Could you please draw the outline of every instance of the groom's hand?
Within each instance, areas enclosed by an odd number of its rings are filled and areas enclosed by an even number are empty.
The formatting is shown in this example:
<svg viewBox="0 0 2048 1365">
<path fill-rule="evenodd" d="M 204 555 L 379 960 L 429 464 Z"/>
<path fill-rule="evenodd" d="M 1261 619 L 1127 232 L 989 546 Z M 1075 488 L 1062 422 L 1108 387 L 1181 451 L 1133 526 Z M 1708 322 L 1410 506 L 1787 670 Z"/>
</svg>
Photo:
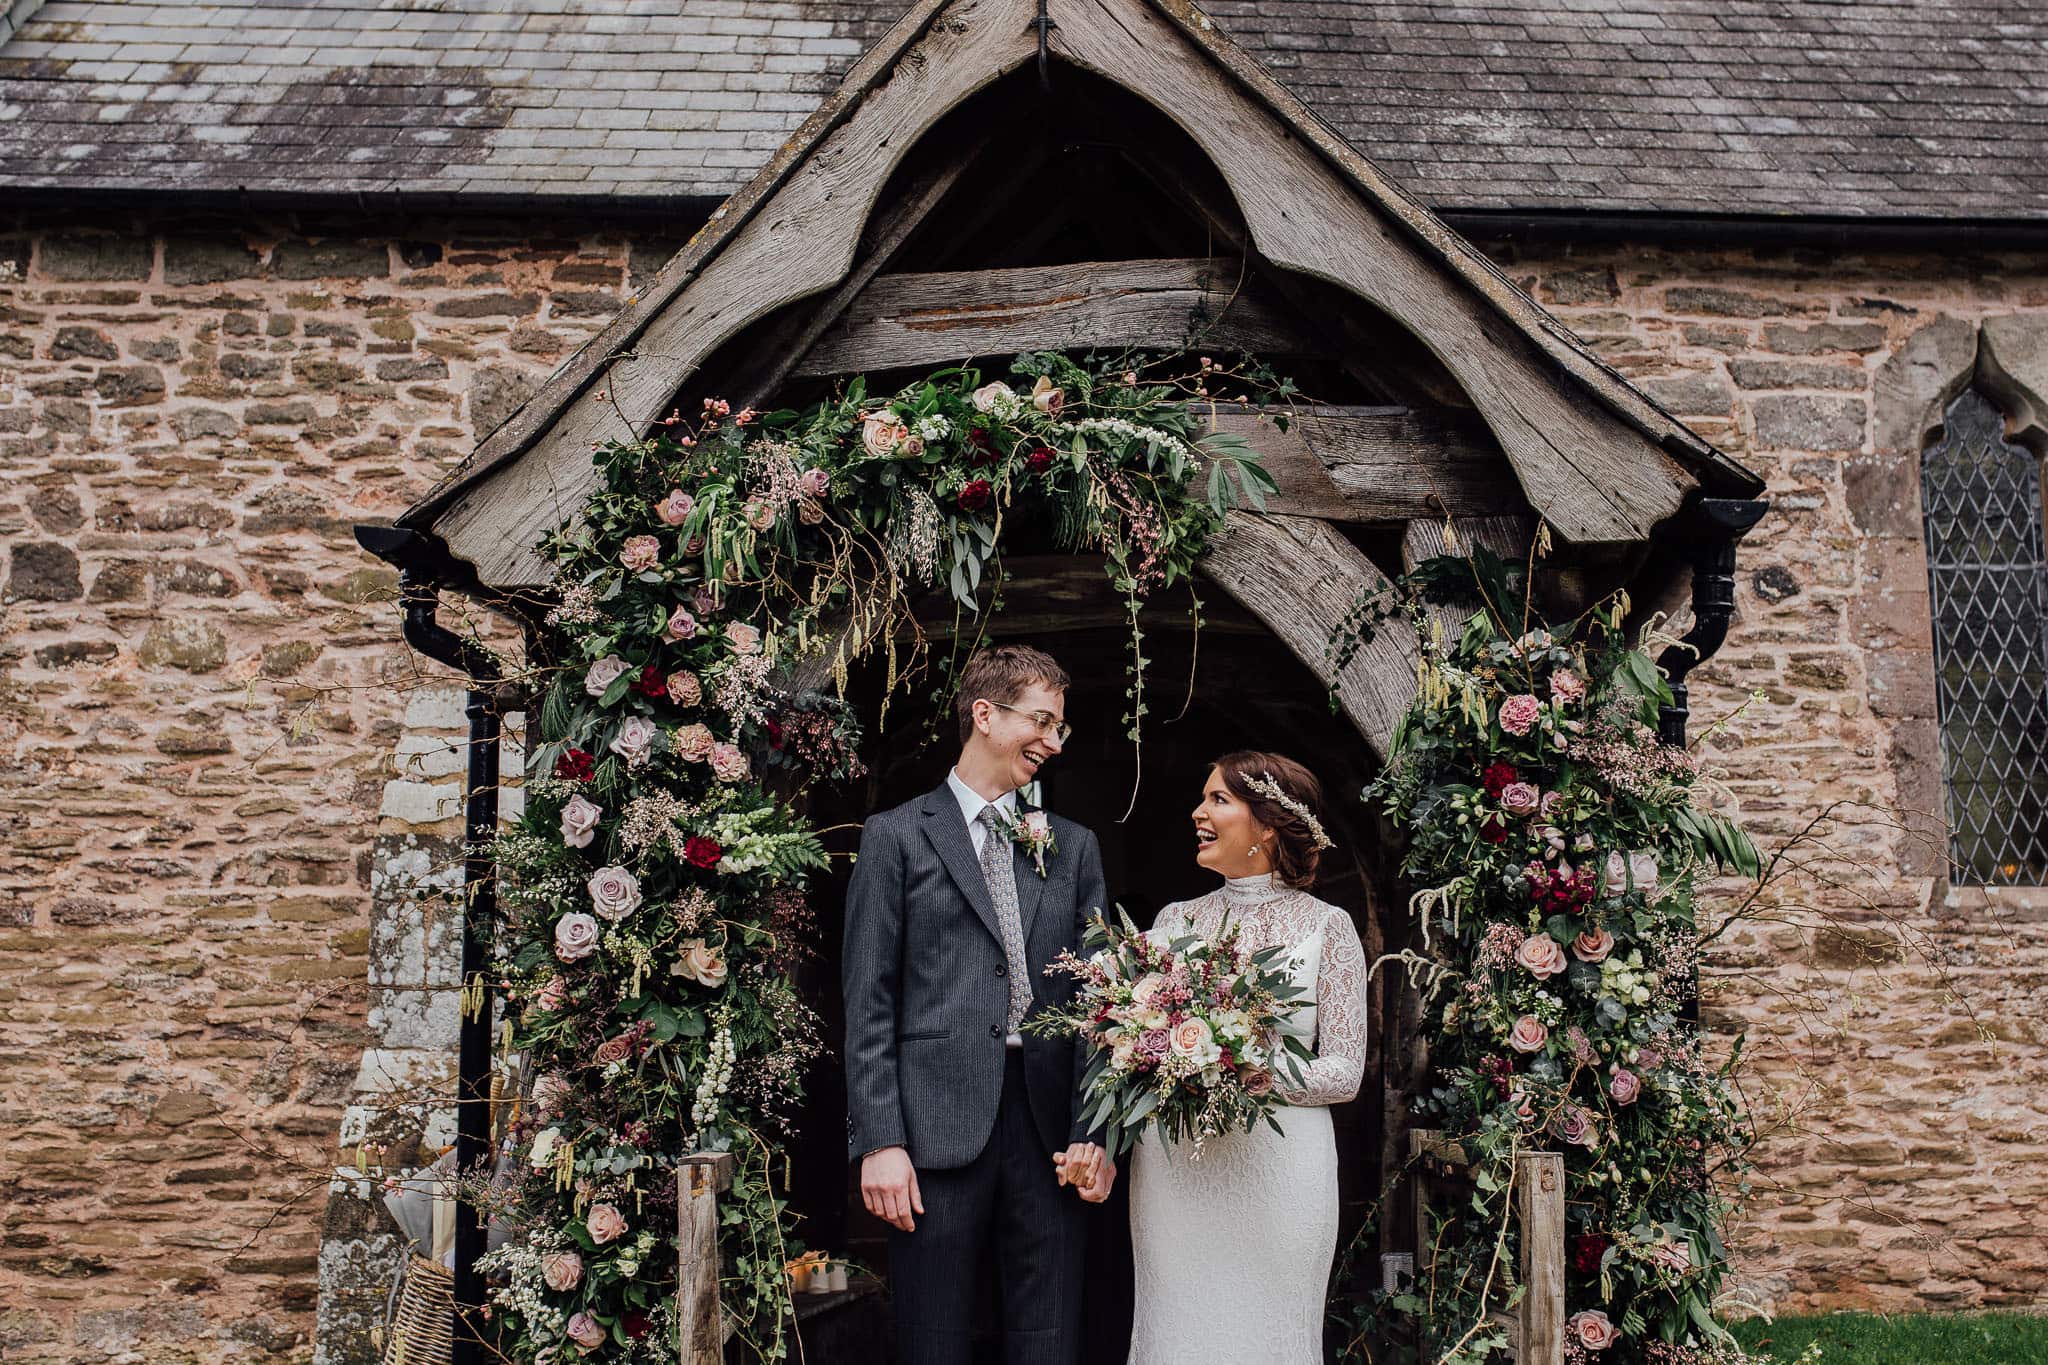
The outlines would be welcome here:
<svg viewBox="0 0 2048 1365">
<path fill-rule="evenodd" d="M 1104 1166 L 1113 1167 L 1102 1147 L 1095 1143 L 1079 1142 L 1071 1144 L 1065 1152 L 1053 1154 L 1060 1184 L 1081 1190 L 1085 1199 L 1088 1191 L 1098 1183 Z"/>
<path fill-rule="evenodd" d="M 870 1153 L 862 1160 L 861 1187 L 864 1205 L 868 1211 L 905 1233 L 914 1231 L 914 1215 L 924 1214 L 915 1170 L 905 1148 L 896 1146 Z"/>
<path fill-rule="evenodd" d="M 1109 1197 L 1117 1176 L 1117 1166 L 1113 1160 L 1105 1158 L 1100 1165 L 1095 1180 L 1080 1190 L 1080 1196 L 1085 1202 L 1098 1203 L 1105 1202 Z"/>
</svg>

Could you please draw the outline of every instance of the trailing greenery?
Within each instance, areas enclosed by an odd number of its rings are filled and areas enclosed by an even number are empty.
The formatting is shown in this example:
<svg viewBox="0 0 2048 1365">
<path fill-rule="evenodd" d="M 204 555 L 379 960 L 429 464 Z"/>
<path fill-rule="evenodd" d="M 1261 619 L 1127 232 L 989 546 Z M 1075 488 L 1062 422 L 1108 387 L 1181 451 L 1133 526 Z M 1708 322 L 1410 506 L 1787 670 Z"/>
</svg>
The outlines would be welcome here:
<svg viewBox="0 0 2048 1365">
<path fill-rule="evenodd" d="M 1655 726 L 1671 693 L 1647 652 L 1624 635 L 1625 598 L 1605 602 L 1577 621 L 1547 629 L 1535 621 L 1522 568 L 1482 552 L 1430 561 L 1388 595 L 1355 611 L 1338 651 L 1398 612 L 1409 611 L 1426 636 L 1416 699 L 1396 729 L 1389 766 L 1368 793 L 1407 837 L 1403 870 L 1422 947 L 1394 957 L 1422 992 L 1431 1074 L 1413 1118 L 1461 1143 L 1475 1175 L 1470 1194 L 1434 1212 L 1433 1247 L 1412 1287 L 1335 1307 L 1361 1360 L 1371 1335 L 1403 1341 L 1407 1359 L 1478 1364 L 1507 1342 L 1485 1311 L 1520 1302 L 1512 1188 L 1517 1153 L 1559 1149 L 1566 1169 L 1568 1360 L 1693 1365 L 1746 1359 L 1712 1309 L 1729 1264 L 1720 1228 L 1743 1184 L 1749 1134 L 1730 1082 L 1732 1058 L 1717 1064 L 1704 1055 L 1693 1009 L 1697 975 L 1696 880 L 1718 870 L 1757 876 L 1758 854 L 1741 828 L 1701 805 L 1700 778 L 1686 750 L 1659 744 Z M 1458 600 L 1476 610 L 1456 640 L 1431 636 L 1422 601 Z"/>
<path fill-rule="evenodd" d="M 1146 594 L 1187 579 L 1227 510 L 1273 486 L 1242 437 L 1206 433 L 1202 402 L 1288 396 L 1289 386 L 1260 368 L 1137 356 L 1072 358 L 1052 353 L 1018 356 L 1011 384 L 950 368 L 883 398 L 858 381 L 807 412 L 735 413 L 714 400 L 690 423 L 675 415 L 648 438 L 598 448 L 595 493 L 545 544 L 560 595 L 542 644 L 552 666 L 539 699 L 525 814 L 496 848 L 503 886 L 495 943 L 512 1051 L 534 1077 L 530 1105 L 513 1126 L 514 1186 L 494 1196 L 525 1236 L 488 1258 L 500 1349 L 514 1361 L 674 1362 L 676 1158 L 694 1150 L 731 1150 L 738 1170 L 720 1222 L 723 1303 L 744 1356 L 779 1360 L 792 1345 L 786 1263 L 799 1251 L 784 1200 L 781 1153 L 819 1047 L 815 1016 L 791 987 L 791 970 L 814 946 L 805 884 L 827 861 L 802 808 L 808 787 L 859 775 L 859 719 L 838 698 L 787 687 L 797 669 L 844 682 L 857 660 L 877 652 L 891 691 L 916 674 L 924 644 L 914 616 L 921 599 L 948 594 L 959 614 L 985 617 L 1001 596 L 1003 528 L 1024 517 L 1069 551 L 1099 554 L 1133 621 Z M 1132 729 L 1142 718 L 1142 642 L 1134 633 Z"/>
</svg>

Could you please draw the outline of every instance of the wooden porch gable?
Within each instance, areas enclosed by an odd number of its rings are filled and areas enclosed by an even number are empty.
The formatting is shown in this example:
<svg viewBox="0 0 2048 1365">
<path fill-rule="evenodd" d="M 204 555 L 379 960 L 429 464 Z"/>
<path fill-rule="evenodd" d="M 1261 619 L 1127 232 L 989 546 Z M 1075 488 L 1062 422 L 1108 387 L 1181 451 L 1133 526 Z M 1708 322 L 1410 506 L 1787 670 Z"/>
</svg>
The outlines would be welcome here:
<svg viewBox="0 0 2048 1365">
<path fill-rule="evenodd" d="M 644 434 L 719 349 L 789 304 L 817 298 L 814 318 L 777 337 L 756 372 L 781 377 L 914 365 L 1051 345 L 1172 344 L 1186 338 L 1185 318 L 1230 289 L 1215 346 L 1260 349 L 1283 330 L 1292 282 L 1343 291 L 1404 331 L 1461 391 L 1456 408 L 1351 408 L 1312 413 L 1270 456 L 1282 473 L 1284 510 L 1343 520 L 1539 512 L 1568 542 L 1640 543 L 1703 482 L 1728 491 L 1755 491 L 1752 477 L 1610 371 L 1464 242 L 1322 125 L 1196 10 L 1176 0 L 1049 0 L 1051 57 L 1133 94 L 1191 138 L 1234 198 L 1244 240 L 1218 244 L 1257 258 L 1275 287 L 1231 288 L 1227 261 L 1168 259 L 978 272 L 973 280 L 902 269 L 896 251 L 988 146 L 935 166 L 882 203 L 884 187 L 921 137 L 976 93 L 1037 60 L 1032 0 L 927 0 L 905 16 L 778 154 L 601 334 L 576 354 L 454 474 L 401 520 L 436 535 L 491 588 L 531 587 L 545 581 L 535 544 L 580 506 L 592 483 L 592 443 Z M 1427 455 L 1430 478 L 1417 482 L 1402 455 Z"/>
</svg>

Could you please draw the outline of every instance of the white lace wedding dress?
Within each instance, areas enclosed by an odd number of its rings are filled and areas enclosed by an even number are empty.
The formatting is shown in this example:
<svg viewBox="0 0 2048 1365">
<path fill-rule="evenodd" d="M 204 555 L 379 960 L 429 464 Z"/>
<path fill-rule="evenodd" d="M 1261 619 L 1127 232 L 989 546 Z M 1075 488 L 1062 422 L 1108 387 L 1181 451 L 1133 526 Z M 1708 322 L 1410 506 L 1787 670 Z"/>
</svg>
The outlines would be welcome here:
<svg viewBox="0 0 2048 1365">
<path fill-rule="evenodd" d="M 1356 930 L 1346 911 L 1265 877 L 1228 880 L 1216 893 L 1163 908 L 1153 926 L 1167 935 L 1217 933 L 1226 914 L 1244 929 L 1251 946 L 1289 945 L 1296 979 L 1310 993 L 1292 1023 L 1317 1051 L 1297 1087 L 1280 1071 L 1280 1134 L 1262 1123 L 1250 1133 L 1229 1133 L 1207 1141 L 1199 1158 L 1149 1131 L 1132 1153 L 1131 1218 L 1136 1294 L 1130 1365 L 1320 1365 L 1327 1284 L 1335 1250 L 1338 1208 L 1337 1159 L 1328 1106 L 1355 1096 L 1364 1071 L 1367 969 Z"/>
</svg>

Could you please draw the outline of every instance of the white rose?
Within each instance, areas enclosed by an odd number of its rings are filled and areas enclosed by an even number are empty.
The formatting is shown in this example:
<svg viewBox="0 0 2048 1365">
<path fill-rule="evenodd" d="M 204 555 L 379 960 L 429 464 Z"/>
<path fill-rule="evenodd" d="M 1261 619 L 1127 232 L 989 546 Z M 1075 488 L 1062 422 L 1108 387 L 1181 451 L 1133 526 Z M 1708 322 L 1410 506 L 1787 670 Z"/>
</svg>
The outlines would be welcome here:
<svg viewBox="0 0 2048 1365">
<path fill-rule="evenodd" d="M 601 698 L 616 679 L 629 670 L 629 666 L 620 656 L 608 655 L 591 665 L 586 674 L 584 685 L 587 694 L 594 698 Z"/>
<path fill-rule="evenodd" d="M 611 751 L 622 756 L 630 767 L 637 767 L 645 763 L 651 755 L 653 743 L 660 732 L 658 726 L 647 717 L 635 715 L 626 718 L 608 745 Z"/>
<path fill-rule="evenodd" d="M 586 885 L 594 909 L 598 915 L 615 922 L 630 914 L 642 904 L 641 886 L 636 876 L 622 867 L 608 866 L 593 872 Z"/>
<path fill-rule="evenodd" d="M 709 988 L 716 988 L 724 983 L 728 974 L 728 966 L 721 951 L 700 939 L 690 939 L 680 945 L 681 953 L 672 968 L 672 974 L 683 976 Z"/>
<path fill-rule="evenodd" d="M 1640 850 L 1630 853 L 1628 859 L 1630 870 L 1636 889 L 1648 893 L 1654 892 L 1658 887 L 1659 865 L 1654 851 Z"/>
<path fill-rule="evenodd" d="M 543 1169 L 552 1164 L 561 1136 L 559 1130 L 550 1126 L 537 1134 L 530 1150 L 529 1159 L 530 1166 L 535 1170 Z"/>
<path fill-rule="evenodd" d="M 585 848 L 592 842 L 595 829 L 603 813 L 602 809 L 578 793 L 565 803 L 560 813 L 562 839 L 568 847 Z"/>
<path fill-rule="evenodd" d="M 590 955 L 595 950 L 600 930 L 595 919 L 581 912 L 569 912 L 558 921 L 555 930 L 555 950 L 557 958 L 564 962 L 575 962 Z"/>
</svg>

